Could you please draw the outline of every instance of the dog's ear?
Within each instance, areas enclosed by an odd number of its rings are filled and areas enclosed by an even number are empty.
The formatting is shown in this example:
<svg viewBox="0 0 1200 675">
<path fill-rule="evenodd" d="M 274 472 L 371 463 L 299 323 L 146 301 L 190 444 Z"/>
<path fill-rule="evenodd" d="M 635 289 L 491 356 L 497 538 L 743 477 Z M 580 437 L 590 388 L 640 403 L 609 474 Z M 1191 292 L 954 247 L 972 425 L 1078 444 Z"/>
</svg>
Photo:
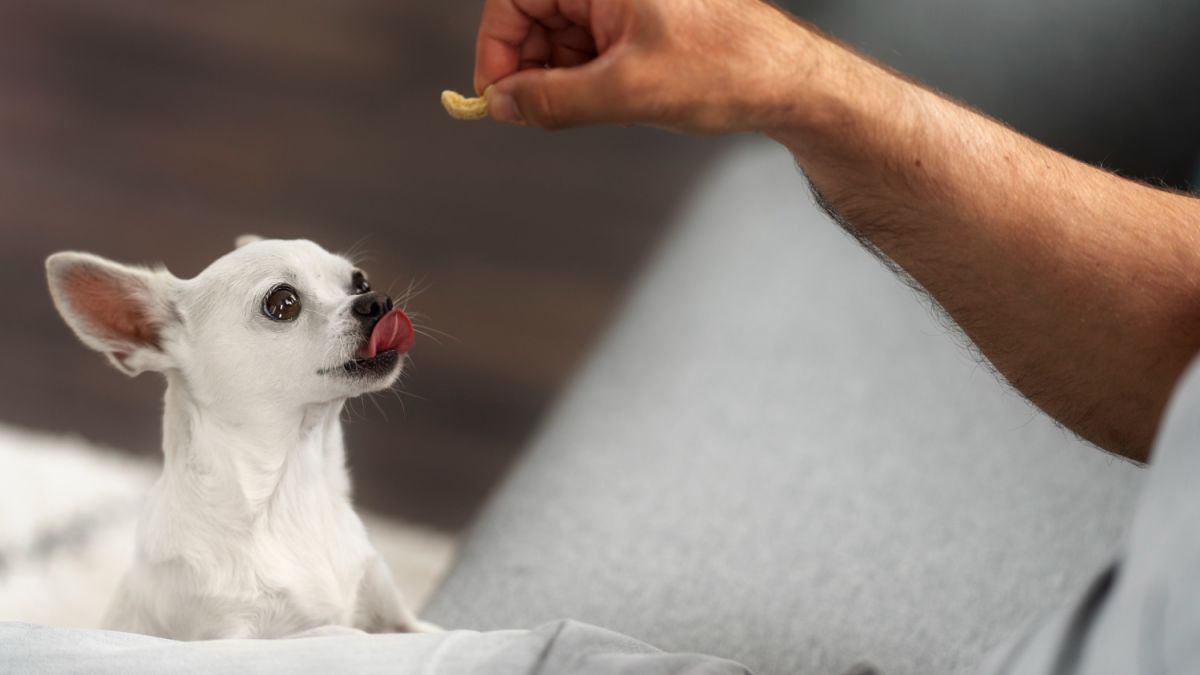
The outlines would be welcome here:
<svg viewBox="0 0 1200 675">
<path fill-rule="evenodd" d="M 171 300 L 171 289 L 177 279 L 164 270 L 153 271 L 145 268 L 125 266 L 87 253 L 63 252 L 49 256 L 46 263 L 49 286 L 55 305 L 66 322 L 86 345 L 105 354 L 116 367 L 131 376 L 148 370 L 163 371 L 171 367 L 171 360 L 163 349 L 164 329 L 178 319 Z"/>
<path fill-rule="evenodd" d="M 263 237 L 253 234 L 243 234 L 235 239 L 235 248 L 241 248 L 247 245 L 255 243 L 263 240 Z"/>
</svg>

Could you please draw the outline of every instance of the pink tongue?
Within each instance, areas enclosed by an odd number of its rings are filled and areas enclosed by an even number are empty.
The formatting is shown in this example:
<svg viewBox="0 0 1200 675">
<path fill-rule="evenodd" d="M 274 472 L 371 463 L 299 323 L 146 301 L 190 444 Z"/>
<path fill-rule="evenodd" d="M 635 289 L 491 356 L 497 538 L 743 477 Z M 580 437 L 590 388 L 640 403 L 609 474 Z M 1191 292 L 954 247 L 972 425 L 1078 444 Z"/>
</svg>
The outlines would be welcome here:
<svg viewBox="0 0 1200 675">
<path fill-rule="evenodd" d="M 411 321 L 401 309 L 394 309 L 379 320 L 373 328 L 368 343 L 358 354 L 358 358 L 371 358 L 380 353 L 394 350 L 402 354 L 408 352 L 413 343 L 414 335 Z"/>
</svg>

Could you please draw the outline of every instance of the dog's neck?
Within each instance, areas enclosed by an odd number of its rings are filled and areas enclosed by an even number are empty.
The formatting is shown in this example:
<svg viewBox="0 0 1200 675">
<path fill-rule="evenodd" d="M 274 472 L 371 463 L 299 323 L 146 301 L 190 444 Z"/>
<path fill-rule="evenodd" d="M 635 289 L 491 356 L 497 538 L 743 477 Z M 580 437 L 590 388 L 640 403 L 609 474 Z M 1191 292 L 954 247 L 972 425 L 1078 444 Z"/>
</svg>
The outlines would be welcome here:
<svg viewBox="0 0 1200 675">
<path fill-rule="evenodd" d="M 274 401 L 256 405 L 198 404 L 180 374 L 169 374 L 164 406 L 164 481 L 184 483 L 198 503 L 193 506 L 234 510 L 250 517 L 268 508 L 278 498 L 345 497 L 349 491 L 340 418 L 344 400 L 281 409 Z"/>
</svg>

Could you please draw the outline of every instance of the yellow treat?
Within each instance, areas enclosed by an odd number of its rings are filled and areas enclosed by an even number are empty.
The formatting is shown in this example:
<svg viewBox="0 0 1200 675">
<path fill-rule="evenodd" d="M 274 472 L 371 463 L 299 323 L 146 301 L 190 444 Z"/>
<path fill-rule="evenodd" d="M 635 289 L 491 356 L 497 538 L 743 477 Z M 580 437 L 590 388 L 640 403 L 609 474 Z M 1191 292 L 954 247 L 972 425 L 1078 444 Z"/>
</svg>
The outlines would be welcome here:
<svg viewBox="0 0 1200 675">
<path fill-rule="evenodd" d="M 442 104 L 449 115 L 457 120 L 477 120 L 487 117 L 488 111 L 488 97 L 493 87 L 489 86 L 481 97 L 467 98 L 456 92 L 448 90 L 442 92 L 441 97 Z"/>
</svg>

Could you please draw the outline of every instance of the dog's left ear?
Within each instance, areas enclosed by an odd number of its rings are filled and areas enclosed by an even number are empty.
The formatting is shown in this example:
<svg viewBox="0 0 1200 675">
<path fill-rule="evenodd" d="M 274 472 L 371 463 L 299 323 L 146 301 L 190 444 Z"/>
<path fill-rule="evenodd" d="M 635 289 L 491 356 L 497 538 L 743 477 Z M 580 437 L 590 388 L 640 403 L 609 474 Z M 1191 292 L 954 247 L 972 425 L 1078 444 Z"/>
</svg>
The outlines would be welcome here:
<svg viewBox="0 0 1200 675">
<path fill-rule="evenodd" d="M 163 349 L 164 331 L 178 316 L 172 307 L 171 288 L 178 280 L 167 272 L 123 265 L 87 253 L 64 252 L 51 255 L 46 262 L 49 286 L 55 305 L 66 322 L 86 345 L 105 354 L 116 367 L 131 376 L 150 370 L 161 372 L 171 367 L 171 359 Z"/>
</svg>

